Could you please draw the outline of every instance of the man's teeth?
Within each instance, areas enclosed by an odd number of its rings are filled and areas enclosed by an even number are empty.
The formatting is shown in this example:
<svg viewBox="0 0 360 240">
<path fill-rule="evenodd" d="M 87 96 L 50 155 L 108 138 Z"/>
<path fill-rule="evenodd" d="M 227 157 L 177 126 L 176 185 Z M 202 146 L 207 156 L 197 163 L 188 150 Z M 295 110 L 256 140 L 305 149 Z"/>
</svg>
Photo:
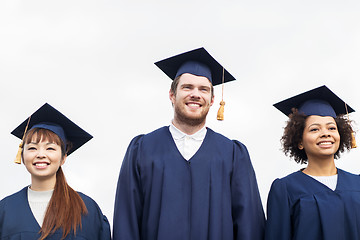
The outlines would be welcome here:
<svg viewBox="0 0 360 240">
<path fill-rule="evenodd" d="M 187 105 L 192 106 L 196 106 L 194 107 L 199 106 L 201 105 L 198 104 L 191 103 Z"/>
</svg>

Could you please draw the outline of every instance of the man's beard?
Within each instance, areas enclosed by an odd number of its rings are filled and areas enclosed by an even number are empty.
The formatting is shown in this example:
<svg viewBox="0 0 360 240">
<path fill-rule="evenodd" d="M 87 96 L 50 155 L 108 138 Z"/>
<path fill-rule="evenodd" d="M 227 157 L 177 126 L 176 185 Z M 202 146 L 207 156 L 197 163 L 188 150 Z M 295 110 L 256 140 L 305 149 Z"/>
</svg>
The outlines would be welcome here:
<svg viewBox="0 0 360 240">
<path fill-rule="evenodd" d="M 184 109 L 180 109 L 179 107 L 174 106 L 174 110 L 178 121 L 187 125 L 193 126 L 197 126 L 202 124 L 205 123 L 206 119 L 208 113 L 210 108 L 204 109 L 199 116 L 195 117 L 187 116 Z"/>
</svg>

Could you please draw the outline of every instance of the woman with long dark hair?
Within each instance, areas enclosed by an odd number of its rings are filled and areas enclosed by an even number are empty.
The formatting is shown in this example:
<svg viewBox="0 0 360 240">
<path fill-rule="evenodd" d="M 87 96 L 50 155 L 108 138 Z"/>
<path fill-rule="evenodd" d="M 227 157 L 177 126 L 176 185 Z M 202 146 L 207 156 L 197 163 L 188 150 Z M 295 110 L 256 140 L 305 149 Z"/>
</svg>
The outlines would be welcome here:
<svg viewBox="0 0 360 240">
<path fill-rule="evenodd" d="M 83 239 L 110 240 L 110 229 L 108 221 L 94 200 L 79 192 L 74 191 L 67 183 L 61 167 L 69 155 L 93 137 L 83 130 L 62 114 L 46 103 L 11 133 L 23 140 L 21 144 L 17 163 L 23 163 L 31 176 L 31 185 L 22 189 L 18 192 L 3 199 L 0 203 L 0 239 L 14 240 L 61 239 Z"/>
<path fill-rule="evenodd" d="M 268 198 L 266 232 L 266 240 L 356 240 L 360 239 L 360 176 L 347 172 L 336 167 L 335 160 L 339 158 L 341 153 L 356 145 L 352 137 L 353 130 L 347 114 L 354 110 L 339 98 L 325 86 L 322 86 L 273 105 L 289 117 L 282 139 L 283 151 L 297 162 L 307 164 L 306 167 L 283 178 L 274 180 Z"/>
</svg>

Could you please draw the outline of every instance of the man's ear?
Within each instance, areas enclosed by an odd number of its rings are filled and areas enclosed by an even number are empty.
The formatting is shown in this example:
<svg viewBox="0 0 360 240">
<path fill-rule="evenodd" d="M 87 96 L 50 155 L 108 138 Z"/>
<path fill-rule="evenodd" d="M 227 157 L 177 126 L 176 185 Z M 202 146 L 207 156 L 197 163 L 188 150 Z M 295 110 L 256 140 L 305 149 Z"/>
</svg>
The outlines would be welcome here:
<svg viewBox="0 0 360 240">
<path fill-rule="evenodd" d="M 174 105 L 175 99 L 175 94 L 170 88 L 169 93 L 169 98 L 172 103 L 172 105 Z"/>
<path fill-rule="evenodd" d="M 213 95 L 210 103 L 210 106 L 212 106 L 214 102 L 215 95 Z"/>
</svg>

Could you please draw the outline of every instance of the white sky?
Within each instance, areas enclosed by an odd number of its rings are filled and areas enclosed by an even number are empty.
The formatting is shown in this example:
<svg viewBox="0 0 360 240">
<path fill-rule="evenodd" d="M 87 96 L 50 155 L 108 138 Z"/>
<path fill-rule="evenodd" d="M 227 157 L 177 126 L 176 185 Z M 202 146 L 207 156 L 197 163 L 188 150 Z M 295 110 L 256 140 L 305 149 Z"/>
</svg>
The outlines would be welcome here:
<svg viewBox="0 0 360 240">
<path fill-rule="evenodd" d="M 238 139 L 248 147 L 257 177 L 264 206 L 271 183 L 275 178 L 284 176 L 303 167 L 286 157 L 280 150 L 280 139 L 287 117 L 271 106 L 276 102 L 319 86 L 326 85 L 356 110 L 360 111 L 359 87 L 360 67 L 360 1 L 300 0 L 296 1 L 282 0 L 269 1 L 265 0 L 221 1 L 210 0 L 192 1 L 187 0 L 165 1 L 118 1 L 108 0 L 50 1 L 2 0 L 0 4 L 0 148 L 3 155 L 0 164 L 0 199 L 19 190 L 30 183 L 30 178 L 24 166 L 13 163 L 20 141 L 9 133 L 43 104 L 47 102 L 94 136 L 92 140 L 74 153 L 67 160 L 64 169 L 68 182 L 73 188 L 90 196 L 97 202 L 112 225 L 114 198 L 117 180 L 123 156 L 130 141 L 136 135 L 149 132 L 170 123 L 173 114 L 168 94 L 171 81 L 152 63 L 167 57 L 203 46 L 238 80 L 225 85 L 225 122 L 216 121 L 216 114 L 221 96 L 220 87 L 215 88 L 215 103 L 208 116 L 207 126 L 232 139 Z M 336 162 L 339 168 L 355 173 L 360 174 L 360 149 L 353 149 Z M 360 115 L 356 112 L 350 115 L 352 120 L 360 123 Z"/>
</svg>

